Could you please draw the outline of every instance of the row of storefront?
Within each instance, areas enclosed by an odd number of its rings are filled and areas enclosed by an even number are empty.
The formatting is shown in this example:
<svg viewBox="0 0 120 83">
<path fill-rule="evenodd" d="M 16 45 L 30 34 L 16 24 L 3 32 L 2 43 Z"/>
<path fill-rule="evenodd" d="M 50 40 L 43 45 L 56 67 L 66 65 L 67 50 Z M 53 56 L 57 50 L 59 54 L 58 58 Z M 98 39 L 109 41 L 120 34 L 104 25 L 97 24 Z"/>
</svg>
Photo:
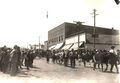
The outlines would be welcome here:
<svg viewBox="0 0 120 83">
<path fill-rule="evenodd" d="M 75 49 L 73 50 L 82 49 L 86 49 L 90 50 L 94 49 L 105 50 L 103 49 L 108 50 L 109 50 L 112 45 L 116 46 L 116 49 L 119 49 L 120 45 L 119 44 L 119 40 L 120 36 L 119 35 L 119 31 L 117 30 L 105 28 L 100 27 L 96 27 L 96 31 L 97 35 L 96 37 L 93 37 L 93 27 L 91 26 L 83 25 L 79 25 L 79 29 L 78 30 L 78 26 L 76 27 L 75 27 L 76 25 L 71 23 L 63 23 L 63 24 L 49 31 L 48 40 L 48 41 L 58 36 L 63 35 L 63 41 L 59 42 L 53 42 L 49 44 L 48 42 L 48 49 L 51 50 L 58 50 L 56 49 L 65 50 L 70 50 Z M 54 33 L 58 33 L 57 35 Z M 61 33 L 58 32 L 61 31 Z"/>
<path fill-rule="evenodd" d="M 51 50 L 70 50 L 75 49 L 73 50 L 83 49 L 90 50 L 94 49 L 93 44 L 88 44 L 84 42 L 81 42 L 81 44 L 80 42 L 78 46 L 78 43 L 74 43 L 66 44 L 62 43 L 55 45 L 52 46 L 48 49 Z M 115 49 L 120 49 L 120 45 L 116 44 L 112 45 L 114 44 L 96 44 L 95 47 L 95 49 L 100 50 L 110 50 L 111 46 L 115 46 L 117 48 Z"/>
<path fill-rule="evenodd" d="M 79 43 L 73 43 L 64 45 L 64 43 L 60 43 L 62 44 L 58 44 L 50 47 L 49 50 L 70 50 L 75 49 L 73 50 L 78 50 L 78 48 L 82 48 L 81 49 L 85 47 L 82 42 L 81 44 L 80 42 L 80 45 L 77 44 Z"/>
</svg>

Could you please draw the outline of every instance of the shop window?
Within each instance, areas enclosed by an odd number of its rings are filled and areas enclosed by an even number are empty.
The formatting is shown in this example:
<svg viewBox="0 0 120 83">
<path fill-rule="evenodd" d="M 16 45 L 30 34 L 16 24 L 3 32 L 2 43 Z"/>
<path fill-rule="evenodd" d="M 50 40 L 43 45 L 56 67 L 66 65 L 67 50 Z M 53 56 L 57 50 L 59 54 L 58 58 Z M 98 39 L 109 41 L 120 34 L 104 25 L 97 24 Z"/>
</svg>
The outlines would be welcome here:
<svg viewBox="0 0 120 83">
<path fill-rule="evenodd" d="M 60 41 L 60 35 L 59 37 L 59 43 Z"/>
<path fill-rule="evenodd" d="M 61 41 L 63 41 L 63 36 L 61 36 Z"/>
</svg>

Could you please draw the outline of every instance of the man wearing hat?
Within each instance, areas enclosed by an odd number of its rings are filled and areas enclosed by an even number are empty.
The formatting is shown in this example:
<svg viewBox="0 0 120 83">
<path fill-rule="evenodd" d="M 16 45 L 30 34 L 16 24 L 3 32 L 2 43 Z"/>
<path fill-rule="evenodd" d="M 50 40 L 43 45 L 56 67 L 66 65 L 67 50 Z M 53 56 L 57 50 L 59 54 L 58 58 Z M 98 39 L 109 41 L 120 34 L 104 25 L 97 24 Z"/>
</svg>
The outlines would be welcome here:
<svg viewBox="0 0 120 83">
<path fill-rule="evenodd" d="M 21 54 L 20 47 L 16 45 L 15 45 L 12 52 L 11 51 L 10 58 L 11 66 L 10 70 L 10 74 L 11 76 L 15 76 L 18 72 L 18 67 L 20 64 L 20 58 Z"/>
<path fill-rule="evenodd" d="M 1 48 L 1 71 L 5 73 L 6 73 L 8 62 L 9 57 L 7 53 L 7 49 L 5 45 L 4 47 Z"/>
<path fill-rule="evenodd" d="M 115 50 L 115 46 L 111 46 L 111 48 L 109 52 L 110 52 L 109 60 L 110 66 L 111 64 L 110 72 L 112 72 L 114 65 L 116 68 L 117 73 L 119 73 L 118 67 L 117 64 L 117 60 L 118 60 L 117 56 L 117 52 Z"/>
<path fill-rule="evenodd" d="M 74 49 L 72 49 L 70 53 L 70 63 L 72 68 L 75 68 L 76 63 L 75 62 L 76 57 Z"/>
</svg>

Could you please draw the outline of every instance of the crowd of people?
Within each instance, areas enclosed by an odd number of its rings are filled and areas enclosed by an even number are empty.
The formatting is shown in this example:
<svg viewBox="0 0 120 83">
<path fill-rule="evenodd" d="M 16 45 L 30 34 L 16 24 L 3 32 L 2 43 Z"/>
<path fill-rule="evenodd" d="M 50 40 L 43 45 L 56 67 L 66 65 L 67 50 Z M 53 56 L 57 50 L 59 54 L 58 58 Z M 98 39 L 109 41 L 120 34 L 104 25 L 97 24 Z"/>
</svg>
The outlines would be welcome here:
<svg viewBox="0 0 120 83">
<path fill-rule="evenodd" d="M 33 67 L 33 61 L 35 57 L 36 54 L 34 54 L 38 52 L 37 51 L 31 50 L 21 50 L 19 46 L 15 45 L 12 50 L 12 48 L 9 48 L 5 46 L 0 48 L 0 71 L 4 73 L 9 74 L 12 76 L 16 76 L 17 74 L 20 70 L 21 68 L 22 70 L 22 66 L 25 66 L 28 71 L 30 67 Z"/>
<path fill-rule="evenodd" d="M 99 70 L 100 68 L 102 71 L 106 71 L 108 70 L 108 66 L 110 66 L 110 72 L 113 72 L 113 68 L 115 65 L 116 71 L 118 74 L 119 72 L 118 64 L 120 64 L 120 50 L 115 51 L 114 46 L 112 46 L 110 51 L 104 50 L 87 50 L 83 49 L 73 50 L 75 49 L 69 50 L 48 50 L 39 52 L 41 51 L 39 50 L 30 50 L 32 49 L 20 50 L 22 49 L 18 46 L 16 44 L 13 48 L 9 48 L 5 46 L 0 48 L 0 71 L 4 73 L 9 74 L 12 76 L 16 76 L 20 70 L 24 67 L 28 70 L 33 67 L 33 60 L 34 60 L 36 56 L 40 58 L 42 57 L 46 57 L 47 64 L 48 63 L 49 63 L 51 59 L 54 64 L 56 63 L 62 65 L 66 66 L 64 67 L 68 67 L 75 68 L 76 66 L 76 62 L 80 63 L 79 64 L 79 66 L 82 62 L 84 65 L 85 68 L 87 62 L 94 64 L 92 66 L 93 70 L 94 70 L 98 69 L 96 68 L 96 64 Z"/>
<path fill-rule="evenodd" d="M 86 63 L 89 62 L 93 63 L 92 68 L 93 66 L 93 70 L 96 70 L 96 65 L 98 65 L 97 67 L 103 71 L 107 71 L 108 70 L 108 66 L 110 66 L 110 72 L 113 72 L 113 68 L 115 65 L 116 69 L 116 72 L 119 73 L 118 63 L 119 65 L 120 63 L 120 50 L 115 51 L 114 46 L 113 47 L 112 45 L 111 50 L 107 51 L 109 50 L 87 50 L 83 49 L 73 50 L 75 49 L 69 50 L 51 50 L 53 51 L 47 50 L 46 55 L 46 59 L 48 64 L 51 58 L 53 63 L 64 64 L 62 65 L 70 67 L 75 68 L 76 64 L 76 62 L 79 62 L 80 65 L 82 61 L 83 63 L 86 68 Z"/>
</svg>

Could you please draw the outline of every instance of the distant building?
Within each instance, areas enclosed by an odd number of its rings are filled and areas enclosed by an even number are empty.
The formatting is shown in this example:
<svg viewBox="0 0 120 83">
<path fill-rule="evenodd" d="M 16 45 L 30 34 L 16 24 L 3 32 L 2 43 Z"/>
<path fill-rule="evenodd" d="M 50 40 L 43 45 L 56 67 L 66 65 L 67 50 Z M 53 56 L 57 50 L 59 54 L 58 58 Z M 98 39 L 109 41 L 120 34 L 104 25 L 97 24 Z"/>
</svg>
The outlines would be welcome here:
<svg viewBox="0 0 120 83">
<path fill-rule="evenodd" d="M 94 49 L 94 45 L 92 44 L 95 44 L 95 48 L 98 49 L 108 49 L 113 45 L 117 47 L 119 46 L 119 31 L 117 30 L 112 29 L 114 28 L 110 29 L 101 27 L 96 27 L 95 33 L 96 33 L 94 36 L 93 32 L 94 28 L 93 26 L 83 25 L 80 23 L 75 24 L 71 23 L 66 23 L 66 22 L 54 28 L 49 31 L 48 32 L 48 45 L 49 49 L 58 49 L 58 47 L 62 49 L 75 49 L 75 50 L 79 48 L 92 49 Z M 95 39 L 95 43 L 94 41 Z"/>
<path fill-rule="evenodd" d="M 52 46 L 65 41 L 65 23 L 64 23 L 60 25 L 55 28 L 51 29 L 53 30 L 48 31 L 48 47 Z"/>
</svg>

